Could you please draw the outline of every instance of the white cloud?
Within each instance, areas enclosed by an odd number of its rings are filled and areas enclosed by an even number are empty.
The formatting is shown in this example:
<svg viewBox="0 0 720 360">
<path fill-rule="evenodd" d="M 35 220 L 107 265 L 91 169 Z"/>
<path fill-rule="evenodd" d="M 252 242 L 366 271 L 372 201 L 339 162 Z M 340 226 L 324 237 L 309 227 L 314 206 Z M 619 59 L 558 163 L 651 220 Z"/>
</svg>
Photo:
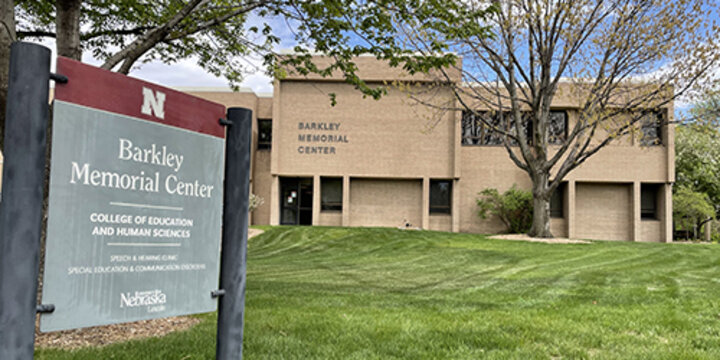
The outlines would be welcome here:
<svg viewBox="0 0 720 360">
<path fill-rule="evenodd" d="M 217 77 L 207 72 L 198 65 L 195 59 L 190 58 L 173 64 L 165 64 L 159 61 L 142 64 L 130 72 L 129 76 L 170 87 L 228 87 L 228 81 L 221 77 Z M 261 61 L 248 59 L 248 63 L 253 64 L 247 68 L 257 71 L 246 75 L 240 86 L 249 88 L 256 92 L 273 92 L 272 79 L 263 72 L 261 65 Z M 47 47 L 51 50 L 51 71 L 55 71 L 56 48 L 54 38 L 42 41 L 31 41 Z M 93 58 L 91 54 L 84 52 L 82 61 L 93 66 L 98 66 L 102 64 L 100 60 Z"/>
</svg>

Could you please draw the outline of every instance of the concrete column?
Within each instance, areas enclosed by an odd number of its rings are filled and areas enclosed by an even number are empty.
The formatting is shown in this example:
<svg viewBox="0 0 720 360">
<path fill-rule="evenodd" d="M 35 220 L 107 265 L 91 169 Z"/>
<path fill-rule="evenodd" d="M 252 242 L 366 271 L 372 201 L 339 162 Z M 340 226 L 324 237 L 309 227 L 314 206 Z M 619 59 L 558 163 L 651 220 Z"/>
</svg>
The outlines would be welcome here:
<svg viewBox="0 0 720 360">
<path fill-rule="evenodd" d="M 461 175 L 462 135 L 462 112 L 460 111 L 453 112 L 454 119 L 454 138 L 453 167 L 454 177 L 458 179 Z"/>
<path fill-rule="evenodd" d="M 312 219 L 312 225 L 314 226 L 318 225 L 321 207 L 321 184 L 319 175 L 314 175 L 313 180 L 313 196 Z"/>
<path fill-rule="evenodd" d="M 276 79 L 273 83 L 273 107 L 272 105 L 273 112 L 272 125 L 271 162 L 270 170 L 273 175 L 278 174 L 279 152 L 278 150 L 279 146 L 280 130 L 281 128 L 280 123 L 282 120 L 281 104 L 280 99 L 281 98 L 280 94 L 281 82 Z"/>
<path fill-rule="evenodd" d="M 427 176 L 423 178 L 422 209 L 422 229 L 429 230 L 429 218 L 430 196 L 430 180 Z"/>
<path fill-rule="evenodd" d="M 672 183 L 667 183 L 662 185 L 662 190 L 660 190 L 664 193 L 660 195 L 664 197 L 663 206 L 663 211 L 662 222 L 663 220 L 662 242 L 672 242 L 673 238 L 673 225 L 672 202 Z"/>
<path fill-rule="evenodd" d="M 632 236 L 631 240 L 637 242 L 642 241 L 642 229 L 641 206 L 641 183 L 638 181 L 633 182 L 631 207 L 632 209 Z"/>
<path fill-rule="evenodd" d="M 458 188 L 459 180 L 454 180 L 452 188 L 452 202 L 451 206 L 452 206 L 451 212 L 452 222 L 452 232 L 460 232 L 460 209 L 459 211 L 460 195 L 459 197 L 460 192 Z"/>
<path fill-rule="evenodd" d="M 270 225 L 280 225 L 280 209 L 279 205 L 280 203 L 279 198 L 280 194 L 279 183 L 279 177 L 273 174 L 272 178 L 272 182 L 270 194 L 270 205 L 269 203 L 270 211 Z"/>
<path fill-rule="evenodd" d="M 567 228 L 568 238 L 575 238 L 576 236 L 575 217 L 576 219 L 576 183 L 573 179 L 567 182 Z"/>
<path fill-rule="evenodd" d="M 706 222 L 703 227 L 704 231 L 704 240 L 706 241 L 710 241 L 712 237 L 712 222 Z"/>
<path fill-rule="evenodd" d="M 343 178 L 343 187 L 342 220 L 342 226 L 350 226 L 350 184 L 350 177 L 346 174 Z"/>
</svg>

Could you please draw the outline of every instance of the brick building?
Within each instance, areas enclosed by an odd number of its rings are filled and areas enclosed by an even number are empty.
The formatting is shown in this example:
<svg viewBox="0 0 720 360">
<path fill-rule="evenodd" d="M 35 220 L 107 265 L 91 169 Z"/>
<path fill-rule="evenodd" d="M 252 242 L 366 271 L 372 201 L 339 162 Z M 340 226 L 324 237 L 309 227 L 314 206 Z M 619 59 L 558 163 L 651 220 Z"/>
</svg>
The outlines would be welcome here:
<svg viewBox="0 0 720 360">
<path fill-rule="evenodd" d="M 339 77 L 290 75 L 274 84 L 273 94 L 256 94 L 247 90 L 236 92 L 224 89 L 184 88 L 179 89 L 223 104 L 253 109 L 252 192 L 264 198 L 264 204 L 252 213 L 252 224 L 292 224 L 338 226 L 410 226 L 439 231 L 494 233 L 507 230 L 498 219 L 481 219 L 477 214 L 477 192 L 490 187 L 503 191 L 515 184 L 529 190 L 531 182 L 526 173 L 515 166 L 509 158 L 504 147 L 483 133 L 483 127 L 458 111 L 442 113 L 411 100 L 403 90 L 392 90 L 379 101 L 368 99 Z M 649 133 L 650 139 L 627 136 L 615 140 L 569 174 L 551 201 L 551 231 L 558 237 L 630 241 L 672 242 L 672 184 L 674 180 L 674 145 L 672 125 L 664 125 Z M 369 57 L 357 58 L 361 77 L 371 84 L 396 81 L 421 83 L 431 78 L 420 76 L 410 77 Z M 552 105 L 553 115 L 565 132 L 577 118 L 576 104 L 560 94 Z M 437 89 L 425 101 L 454 102 L 449 90 Z M 667 107 L 652 112 L 660 116 L 672 116 L 673 108 Z M 337 105 L 331 106 L 330 93 L 336 95 Z"/>
</svg>

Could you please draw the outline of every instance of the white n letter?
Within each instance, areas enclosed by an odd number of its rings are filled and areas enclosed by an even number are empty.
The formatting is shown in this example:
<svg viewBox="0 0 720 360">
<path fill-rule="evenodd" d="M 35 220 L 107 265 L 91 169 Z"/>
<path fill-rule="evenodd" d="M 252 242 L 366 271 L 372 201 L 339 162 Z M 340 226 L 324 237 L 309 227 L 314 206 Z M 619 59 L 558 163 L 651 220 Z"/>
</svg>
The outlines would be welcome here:
<svg viewBox="0 0 720 360">
<path fill-rule="evenodd" d="M 161 119 L 164 119 L 164 108 L 165 94 L 159 91 L 155 92 L 151 89 L 145 87 L 144 86 L 142 90 L 143 94 L 143 104 L 141 109 L 141 113 L 148 115 L 153 115 Z"/>
</svg>

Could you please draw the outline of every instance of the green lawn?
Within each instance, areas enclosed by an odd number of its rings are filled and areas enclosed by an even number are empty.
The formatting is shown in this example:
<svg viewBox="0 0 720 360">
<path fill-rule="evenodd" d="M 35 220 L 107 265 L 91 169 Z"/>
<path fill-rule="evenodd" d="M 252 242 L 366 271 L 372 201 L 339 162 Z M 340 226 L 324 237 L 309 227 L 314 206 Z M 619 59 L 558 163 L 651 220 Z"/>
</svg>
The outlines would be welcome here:
<svg viewBox="0 0 720 360">
<path fill-rule="evenodd" d="M 250 240 L 245 335 L 245 359 L 573 359 L 584 358 L 611 359 L 720 359 L 720 245 L 688 245 L 597 242 L 590 244 L 557 245 L 493 240 L 477 235 L 383 229 L 300 227 L 276 227 Z M 214 315 L 203 315 L 203 323 L 190 330 L 169 336 L 71 352 L 38 350 L 36 359 L 211 359 L 214 355 Z"/>
</svg>

